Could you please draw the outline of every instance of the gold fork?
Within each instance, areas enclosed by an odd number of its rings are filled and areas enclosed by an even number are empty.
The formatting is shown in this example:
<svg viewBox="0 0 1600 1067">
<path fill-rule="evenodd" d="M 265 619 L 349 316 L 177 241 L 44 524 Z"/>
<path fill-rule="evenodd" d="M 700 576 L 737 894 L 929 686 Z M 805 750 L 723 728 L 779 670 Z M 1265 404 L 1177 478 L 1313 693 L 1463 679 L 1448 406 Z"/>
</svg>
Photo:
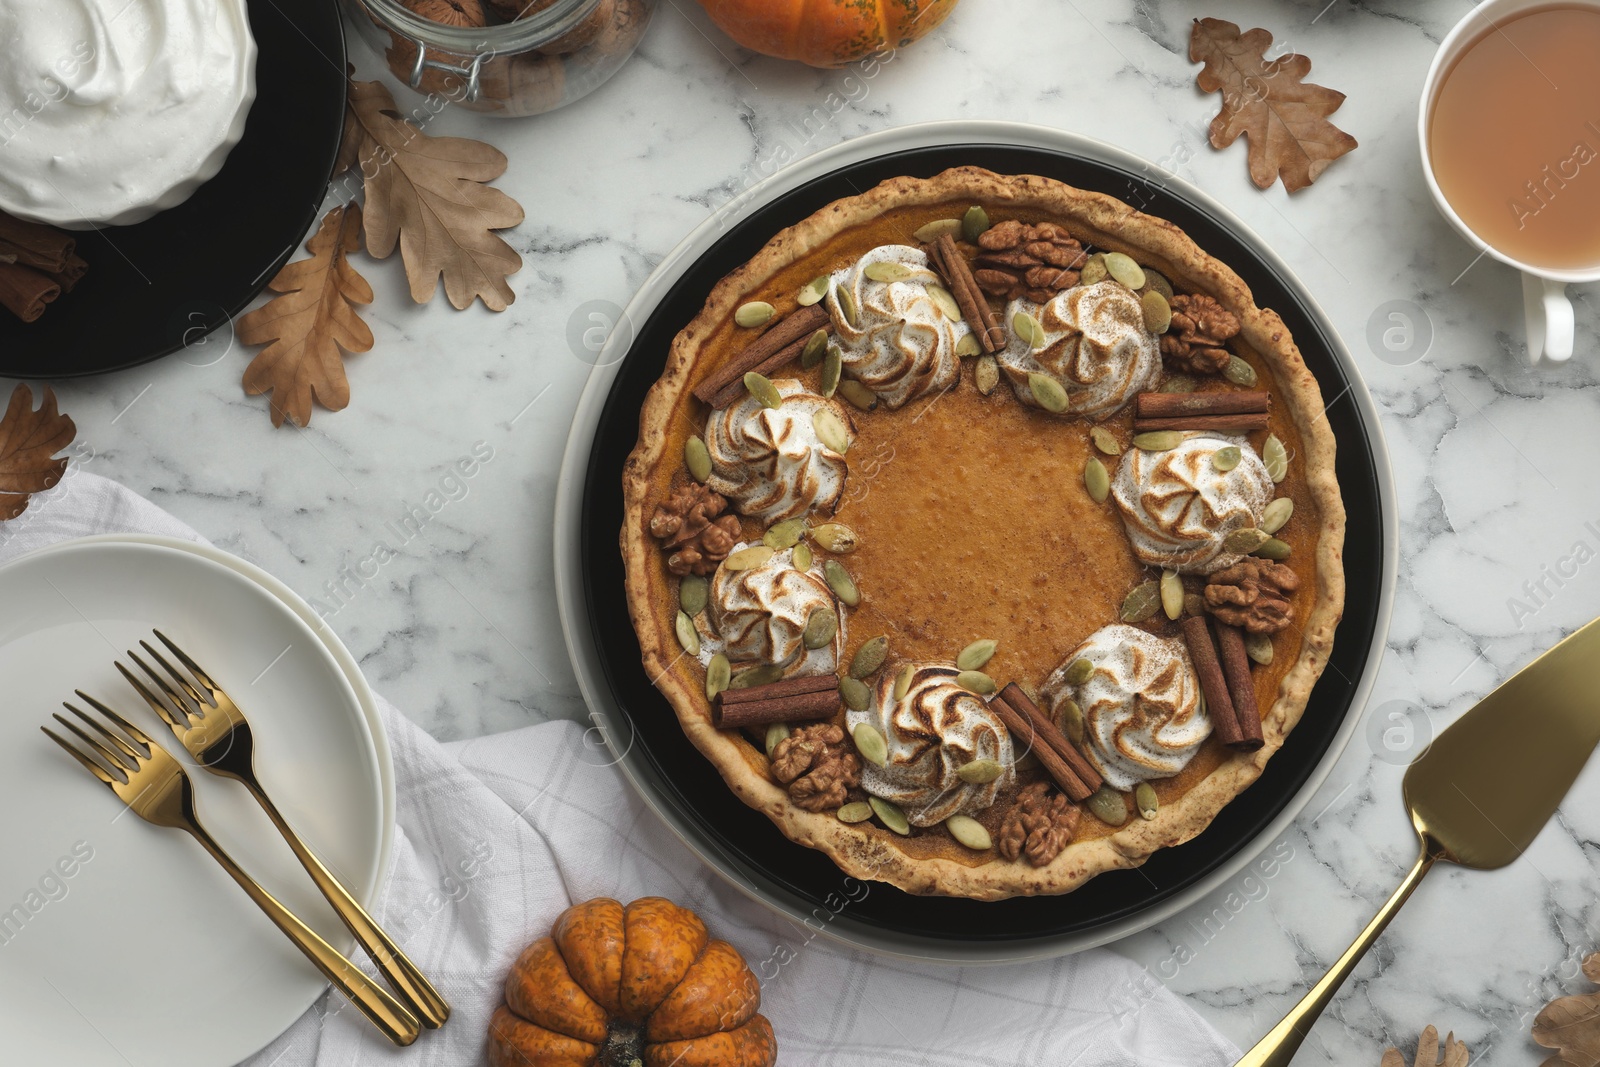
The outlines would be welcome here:
<svg viewBox="0 0 1600 1067">
<path fill-rule="evenodd" d="M 106 705 L 78 690 L 76 695 L 122 730 L 125 738 L 70 703 L 62 704 L 104 739 L 99 740 L 57 712 L 52 717 L 82 741 L 99 759 L 86 754 L 47 727 L 40 729 L 104 784 L 138 816 L 151 824 L 187 831 L 220 864 L 280 930 L 284 932 L 329 981 L 345 995 L 395 1044 L 405 1046 L 415 1041 L 421 1029 L 417 1017 L 286 908 L 274 896 L 247 874 L 206 830 L 196 814 L 192 785 L 181 764 L 140 730 Z"/>
<path fill-rule="evenodd" d="M 157 629 L 154 634 L 189 672 L 187 678 L 147 642 L 139 642 L 145 653 L 163 667 L 176 687 L 130 649 L 128 655 L 157 687 L 154 692 L 119 662 L 117 668 L 201 766 L 215 774 L 239 781 L 256 799 L 344 923 L 389 982 L 416 1011 L 425 1027 L 438 1028 L 449 1018 L 450 1006 L 412 961 L 293 830 L 262 787 L 253 768 L 254 750 L 252 728 L 234 701 L 191 658 Z"/>
</svg>

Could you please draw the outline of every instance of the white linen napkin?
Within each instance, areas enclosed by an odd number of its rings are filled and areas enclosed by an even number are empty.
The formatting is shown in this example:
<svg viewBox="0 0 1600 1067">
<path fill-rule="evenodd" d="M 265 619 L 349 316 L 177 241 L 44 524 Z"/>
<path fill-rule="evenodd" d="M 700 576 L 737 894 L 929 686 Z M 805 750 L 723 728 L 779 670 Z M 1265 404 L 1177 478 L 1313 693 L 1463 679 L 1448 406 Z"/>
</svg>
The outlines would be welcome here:
<svg viewBox="0 0 1600 1067">
<path fill-rule="evenodd" d="M 781 1065 L 1054 1065 L 1083 1067 L 1224 1067 L 1237 1059 L 1237 1050 L 1148 972 L 1113 952 L 1097 950 L 1036 964 L 984 967 L 921 965 L 850 951 L 750 900 L 698 861 L 627 787 L 598 738 L 571 721 L 556 721 L 494 736 L 440 745 L 379 697 L 395 765 L 398 811 L 392 863 L 373 911 L 454 1005 L 451 1022 L 404 1050 L 391 1047 L 341 998 L 328 994 L 277 1041 L 248 1061 L 249 1067 L 363 1067 L 380 1064 L 462 1067 L 486 1063 L 485 1032 L 508 966 L 525 945 L 545 933 L 568 904 L 603 894 L 625 901 L 644 895 L 663 895 L 699 912 L 714 935 L 735 944 L 762 980 L 762 1009 L 778 1035 Z M 0 563 L 35 548 L 82 535 L 131 532 L 204 540 L 188 526 L 114 481 L 71 469 L 58 487 L 35 497 L 27 513 L 0 526 Z"/>
</svg>

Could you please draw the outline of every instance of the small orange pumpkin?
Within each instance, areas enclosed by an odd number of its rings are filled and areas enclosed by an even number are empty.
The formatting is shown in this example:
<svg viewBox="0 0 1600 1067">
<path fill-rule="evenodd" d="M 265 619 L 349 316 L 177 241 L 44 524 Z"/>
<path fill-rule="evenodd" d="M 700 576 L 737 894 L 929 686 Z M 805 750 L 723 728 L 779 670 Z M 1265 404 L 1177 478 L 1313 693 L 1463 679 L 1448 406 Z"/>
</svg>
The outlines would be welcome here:
<svg viewBox="0 0 1600 1067">
<path fill-rule="evenodd" d="M 490 1025 L 489 1060 L 495 1067 L 773 1067 L 777 1044 L 770 1023 L 758 1013 L 760 986 L 739 952 L 724 941 L 711 940 L 699 916 L 663 898 L 647 896 L 625 906 L 608 898 L 595 898 L 565 910 L 550 933 L 529 946 L 514 963 L 506 980 L 505 1003 L 495 1010 Z"/>
<path fill-rule="evenodd" d="M 936 27 L 950 14 L 959 0 L 699 0 L 711 19 L 739 44 L 766 55 L 797 60 L 815 67 L 840 67 L 884 51 L 906 47 Z"/>
</svg>

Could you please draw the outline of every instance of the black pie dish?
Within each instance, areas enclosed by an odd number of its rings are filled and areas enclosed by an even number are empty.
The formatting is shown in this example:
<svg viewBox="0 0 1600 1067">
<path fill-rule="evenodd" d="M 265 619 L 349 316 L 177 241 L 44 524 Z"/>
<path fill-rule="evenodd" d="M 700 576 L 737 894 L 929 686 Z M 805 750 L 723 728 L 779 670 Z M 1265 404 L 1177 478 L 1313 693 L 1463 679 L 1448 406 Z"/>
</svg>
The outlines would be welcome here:
<svg viewBox="0 0 1600 1067">
<path fill-rule="evenodd" d="M 25 323 L 0 308 L 0 377 L 58 379 L 96 374 L 135 366 L 199 343 L 242 311 L 299 248 L 325 196 L 343 127 L 347 57 L 339 7 L 331 0 L 249 0 L 250 25 L 258 47 L 257 92 L 243 135 L 220 172 L 180 205 L 136 225 L 85 231 L 76 235 L 78 251 L 89 263 L 88 273 L 72 293 L 63 294 L 35 323 Z M 209 362 L 228 346 L 213 337 L 204 351 Z"/>
<path fill-rule="evenodd" d="M 1203 881 L 1264 832 L 1307 782 L 1357 706 L 1378 628 L 1386 619 L 1384 484 L 1354 382 L 1336 354 L 1342 347 L 1295 283 L 1266 261 L 1225 221 L 1171 187 L 1106 162 L 1040 148 L 997 144 L 922 147 L 849 164 L 776 198 L 732 227 L 676 280 L 637 331 L 616 373 L 596 430 L 580 497 L 581 594 L 612 706 L 623 721 L 611 725 L 630 773 L 647 781 L 650 798 L 676 824 L 693 826 L 695 843 L 759 896 L 784 902 L 792 915 L 816 914 L 831 933 L 876 947 L 906 945 L 916 955 L 996 958 L 1048 953 L 1050 942 L 1093 943 L 1095 931 L 1119 926 Z M 986 902 L 910 894 L 878 882 L 863 894 L 824 853 L 790 842 L 766 817 L 740 803 L 684 735 L 671 706 L 647 678 L 627 610 L 617 540 L 622 521 L 622 465 L 635 444 L 643 397 L 660 375 L 673 338 L 698 312 L 717 281 L 752 257 L 772 235 L 828 204 L 895 176 L 927 177 L 961 164 L 1012 174 L 1037 174 L 1120 197 L 1148 213 L 1170 220 L 1244 279 L 1260 306 L 1276 310 L 1286 322 L 1330 405 L 1326 413 L 1338 444 L 1337 473 L 1348 514 L 1344 557 L 1347 586 L 1345 609 L 1329 662 L 1300 722 L 1259 778 L 1192 841 L 1155 853 L 1141 868 L 1104 873 L 1069 894 Z"/>
</svg>

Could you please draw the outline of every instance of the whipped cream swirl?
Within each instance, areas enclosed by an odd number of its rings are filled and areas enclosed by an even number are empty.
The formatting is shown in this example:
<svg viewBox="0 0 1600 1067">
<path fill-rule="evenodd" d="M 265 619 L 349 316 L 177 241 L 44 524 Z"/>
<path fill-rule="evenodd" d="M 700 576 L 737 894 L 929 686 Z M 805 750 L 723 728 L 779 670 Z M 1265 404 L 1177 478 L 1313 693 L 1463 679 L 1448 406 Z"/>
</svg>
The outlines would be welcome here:
<svg viewBox="0 0 1600 1067">
<path fill-rule="evenodd" d="M 131 224 L 182 202 L 218 171 L 241 136 L 254 95 L 255 48 L 243 0 L 60 0 L 49 2 L 0 3 L 0 38 L 6 55 L 0 66 L 0 208 L 16 216 L 71 228 L 87 228 L 91 223 Z"/>
<path fill-rule="evenodd" d="M 1124 454 L 1113 481 L 1112 495 L 1122 515 L 1126 532 L 1137 557 L 1145 564 L 1191 573 L 1208 574 L 1237 562 L 1242 556 L 1224 551 L 1224 540 L 1236 530 L 1257 526 L 1275 488 L 1262 460 L 1244 437 L 1205 432 L 1188 433 L 1176 448 L 1156 453 L 1133 448 Z M 1219 448 L 1237 446 L 1242 458 L 1230 471 L 1219 471 L 1211 460 Z"/>
<path fill-rule="evenodd" d="M 972 814 L 990 807 L 1001 789 L 1015 782 L 1010 734 L 981 697 L 955 684 L 956 667 L 941 665 L 917 665 L 906 695 L 898 702 L 893 698 L 898 669 L 885 669 L 874 690 L 872 703 L 867 710 L 846 713 L 850 729 L 864 722 L 881 732 L 887 741 L 888 755 L 883 768 L 864 762 L 862 784 L 864 791 L 901 806 L 913 826 L 933 826 L 956 814 Z M 1004 771 L 994 782 L 978 785 L 961 781 L 959 768 L 979 758 L 997 761 Z"/>
<path fill-rule="evenodd" d="M 1098 630 L 1068 656 L 1042 687 L 1041 695 L 1054 715 L 1066 699 L 1075 700 L 1084 714 L 1088 756 L 1110 786 L 1125 791 L 1148 779 L 1172 777 L 1182 771 L 1213 729 L 1202 703 L 1199 683 L 1182 639 L 1159 637 L 1127 624 L 1115 624 Z M 1068 667 L 1082 657 L 1095 666 L 1087 682 L 1071 687 L 1064 679 Z"/>
<path fill-rule="evenodd" d="M 816 565 L 805 572 L 794 567 L 792 549 L 776 553 L 763 566 L 734 572 L 720 565 L 711 580 L 706 616 L 714 632 L 714 641 L 702 641 L 702 659 L 707 662 L 713 652 L 722 651 L 733 665 L 768 663 L 782 665 L 785 676 L 829 674 L 837 669 L 846 641 L 845 613 Z M 805 648 L 801 637 L 814 610 L 831 609 L 839 620 L 834 640 L 813 651 Z"/>
<path fill-rule="evenodd" d="M 831 276 L 828 300 L 835 336 L 842 352 L 844 372 L 874 391 L 891 410 L 919 396 L 948 389 L 959 379 L 959 359 L 955 346 L 972 331 L 961 318 L 950 319 L 928 288 L 943 285 L 938 275 L 929 268 L 926 255 L 918 249 L 902 245 L 885 245 L 871 250 L 853 264 Z M 865 270 L 872 263 L 893 263 L 906 268 L 906 278 L 880 282 L 868 277 Z M 857 324 L 851 327 L 840 307 L 839 290 L 848 290 L 857 311 Z"/>
<path fill-rule="evenodd" d="M 738 512 L 766 523 L 802 516 L 813 509 L 832 513 L 843 494 L 848 471 L 845 457 L 822 444 L 812 421 L 817 410 L 830 409 L 846 426 L 851 442 L 854 438 L 854 424 L 848 413 L 836 402 L 810 392 L 796 379 L 781 379 L 774 382 L 783 401 L 777 409 L 768 408 L 750 394 L 726 408 L 711 412 L 704 437 L 714 466 L 706 485 L 731 500 Z"/>
<path fill-rule="evenodd" d="M 1030 406 L 1039 407 L 1029 385 L 1029 374 L 1042 373 L 1056 380 L 1066 391 L 1069 406 L 1060 414 L 1100 419 L 1123 407 L 1138 392 L 1152 387 L 1162 365 L 1156 336 L 1145 328 L 1140 297 L 1115 281 L 1104 281 L 1063 291 L 1041 306 L 1020 297 L 1008 305 L 1003 322 L 1007 329 L 1008 344 L 997 356 L 1019 400 Z M 1030 316 L 1043 327 L 1043 342 L 1036 348 L 1011 325 L 1019 312 Z"/>
</svg>

